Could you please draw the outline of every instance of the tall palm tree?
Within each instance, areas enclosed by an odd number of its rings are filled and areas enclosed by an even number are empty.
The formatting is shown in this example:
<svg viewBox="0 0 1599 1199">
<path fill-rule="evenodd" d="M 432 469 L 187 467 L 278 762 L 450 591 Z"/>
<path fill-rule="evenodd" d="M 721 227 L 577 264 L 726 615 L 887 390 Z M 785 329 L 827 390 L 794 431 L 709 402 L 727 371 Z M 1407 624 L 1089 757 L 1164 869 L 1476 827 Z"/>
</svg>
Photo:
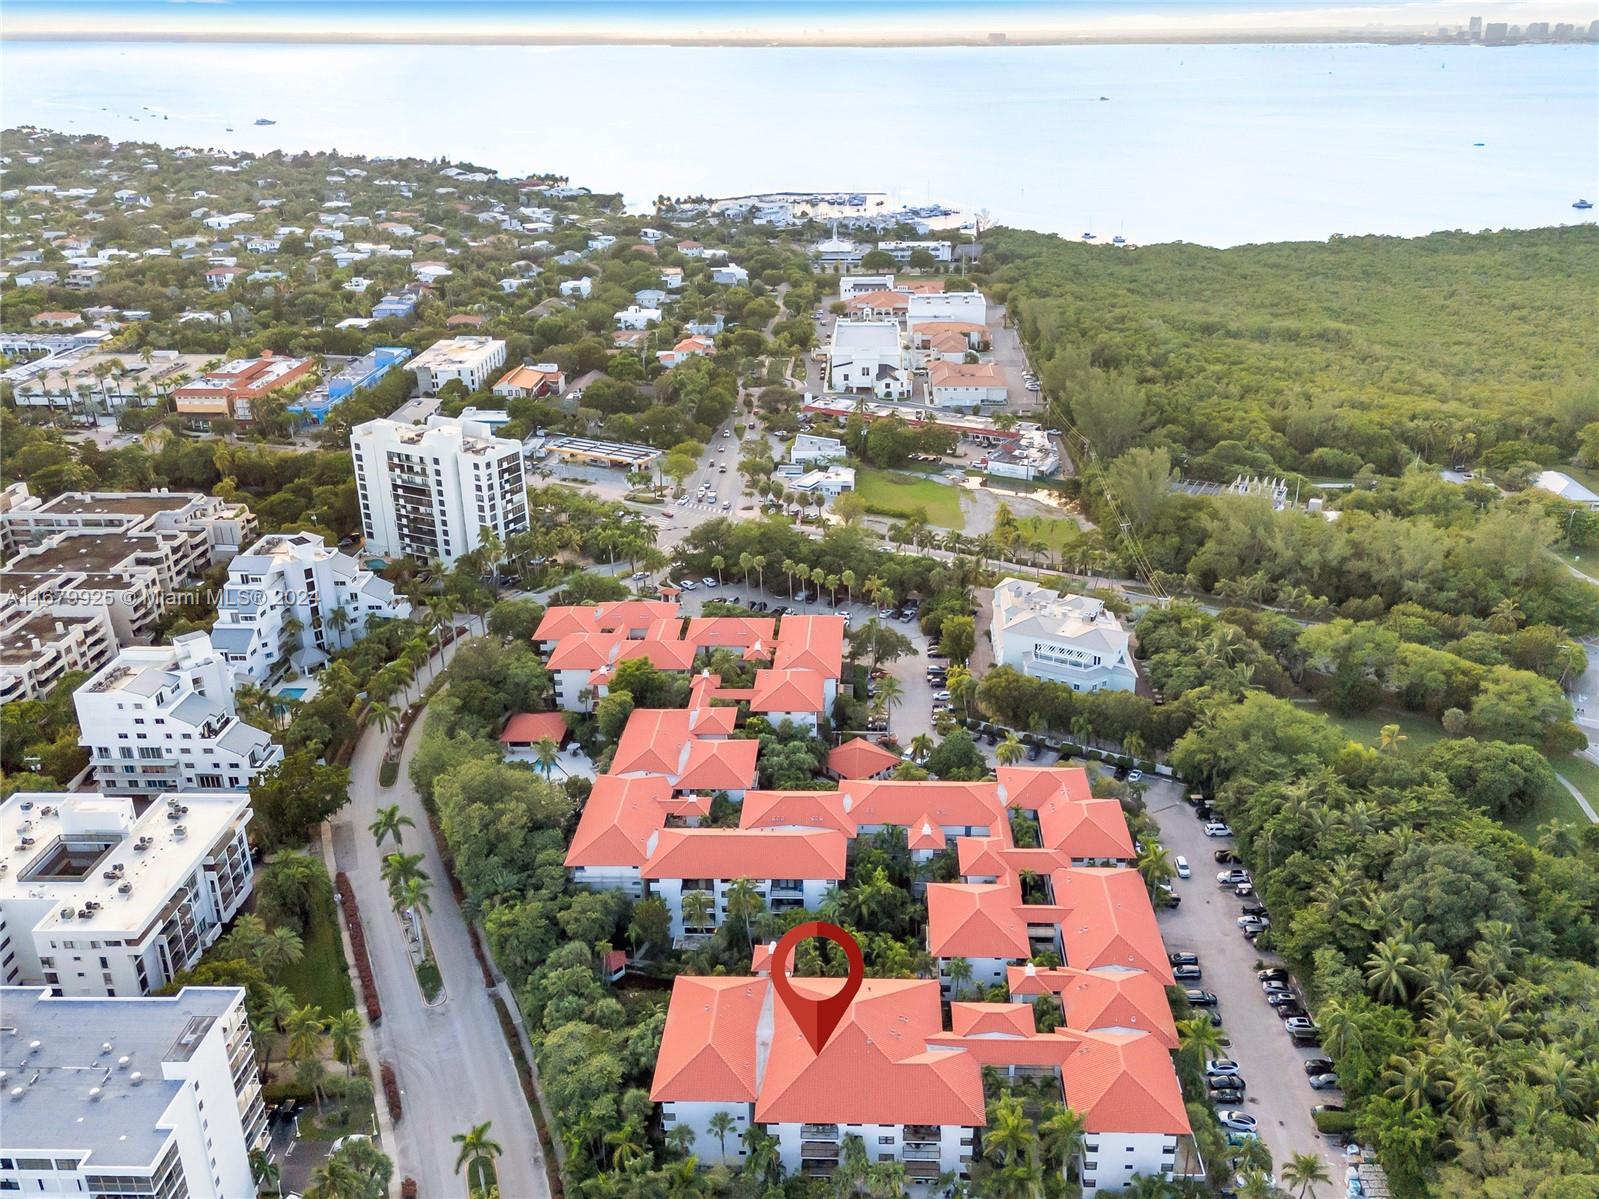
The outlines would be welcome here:
<svg viewBox="0 0 1599 1199">
<path fill-rule="evenodd" d="M 1315 1199 L 1315 1185 L 1319 1183 L 1330 1184 L 1331 1180 L 1322 1157 L 1313 1153 L 1294 1153 L 1281 1169 L 1282 1181 L 1291 1188 L 1297 1188 L 1296 1199 Z"/>
<path fill-rule="evenodd" d="M 1206 1016 L 1200 1015 L 1177 1022 L 1180 1039 L 1181 1051 L 1198 1065 L 1222 1056 L 1224 1049 L 1221 1033 Z"/>
<path fill-rule="evenodd" d="M 285 927 L 277 927 L 269 933 L 259 952 L 259 961 L 266 974 L 273 975 L 302 959 L 304 951 L 303 940 L 295 930 Z"/>
<path fill-rule="evenodd" d="M 291 1013 L 285 1023 L 288 1056 L 297 1063 L 317 1056 L 325 1028 L 325 1023 L 320 1009 L 314 1005 L 306 1004 Z"/>
<path fill-rule="evenodd" d="M 741 877 L 733 881 L 727 889 L 725 900 L 729 918 L 740 921 L 745 931 L 747 945 L 753 946 L 753 920 L 765 909 L 761 894 L 750 879 Z"/>
<path fill-rule="evenodd" d="M 380 875 L 387 884 L 392 898 L 403 884 L 414 878 L 426 879 L 430 877 L 420 867 L 426 855 L 419 853 L 410 853 L 396 852 L 384 856 L 380 869 Z"/>
<path fill-rule="evenodd" d="M 989 1126 L 983 1137 L 985 1155 L 998 1164 L 1007 1165 L 1031 1162 L 1036 1137 L 1032 1125 L 1027 1118 L 1019 1100 L 1013 1096 L 1007 1096 L 990 1105 Z"/>
<path fill-rule="evenodd" d="M 491 1121 L 486 1121 L 472 1127 L 466 1132 L 453 1135 L 451 1140 L 460 1147 L 455 1165 L 455 1172 L 458 1176 L 466 1168 L 469 1191 L 475 1194 L 486 1194 L 494 1183 L 494 1162 L 503 1152 L 503 1147 L 490 1137 Z"/>
<path fill-rule="evenodd" d="M 559 747 L 553 739 L 545 737 L 535 742 L 533 749 L 536 761 L 548 780 L 559 759 Z"/>
<path fill-rule="evenodd" d="M 1084 1135 L 1082 1118 L 1070 1108 L 1059 1107 L 1037 1124 L 1039 1142 L 1044 1161 L 1052 1170 L 1065 1174 L 1080 1152 Z"/>
<path fill-rule="evenodd" d="M 335 642 L 336 646 L 342 647 L 344 643 L 344 635 L 351 626 L 351 619 L 347 610 L 341 606 L 332 609 L 329 613 L 326 622 L 329 628 L 335 635 Z"/>
<path fill-rule="evenodd" d="M 893 709 L 904 703 L 904 686 L 898 678 L 888 673 L 884 678 L 878 680 L 877 694 L 874 698 L 875 704 L 884 712 L 891 715 Z"/>
<path fill-rule="evenodd" d="M 327 1032 L 336 1057 L 347 1065 L 347 1075 L 353 1075 L 353 1064 L 360 1052 L 362 1029 L 359 1016 L 354 1010 L 348 1009 L 329 1018 L 327 1022 Z"/>
<path fill-rule="evenodd" d="M 644 1161 L 648 1152 L 644 1132 L 636 1118 L 630 1118 L 604 1136 L 605 1143 L 612 1148 L 611 1163 L 614 1169 L 624 1170 Z"/>
<path fill-rule="evenodd" d="M 1144 840 L 1142 851 L 1137 858 L 1136 867 L 1153 898 L 1160 884 L 1169 882 L 1176 872 L 1171 860 L 1170 855 L 1166 848 L 1158 842 L 1151 840 Z"/>
<path fill-rule="evenodd" d="M 397 804 L 379 808 L 374 821 L 369 824 L 369 830 L 380 848 L 386 837 L 392 837 L 396 846 L 403 844 L 403 828 L 415 828 L 415 821 L 410 817 L 401 813 Z"/>
<path fill-rule="evenodd" d="M 1384 1002 L 1408 1003 L 1410 996 L 1410 983 L 1417 973 L 1413 947 L 1396 937 L 1390 936 L 1375 944 L 1365 963 L 1365 976 L 1368 987 Z"/>
<path fill-rule="evenodd" d="M 995 759 L 1001 766 L 1011 766 L 1025 758 L 1026 749 L 1013 730 L 1007 733 L 1005 737 L 995 748 Z"/>
<path fill-rule="evenodd" d="M 683 894 L 681 902 L 682 918 L 685 931 L 691 928 L 700 930 L 711 926 L 715 908 L 714 897 L 704 890 L 693 890 Z"/>
<path fill-rule="evenodd" d="M 1071 719 L 1070 730 L 1074 739 L 1081 745 L 1086 746 L 1091 744 L 1094 731 L 1092 719 L 1083 712 Z"/>
<path fill-rule="evenodd" d="M 718 1138 L 721 1160 L 726 1161 L 726 1136 L 735 1128 L 735 1121 L 729 1112 L 719 1110 L 713 1114 L 707 1122 L 707 1130 Z"/>
<path fill-rule="evenodd" d="M 867 1185 L 867 1194 L 875 1199 L 899 1199 L 906 1194 L 906 1169 L 902 1161 L 891 1160 L 872 1163 L 868 1170 Z"/>
<path fill-rule="evenodd" d="M 368 699 L 368 710 L 371 718 L 378 727 L 380 731 L 386 734 L 396 727 L 399 721 L 400 712 L 396 706 L 380 700 Z"/>
<path fill-rule="evenodd" d="M 254 1180 L 260 1189 L 277 1186 L 280 1180 L 280 1169 L 264 1149 L 252 1149 L 249 1155 L 249 1166 Z"/>
<path fill-rule="evenodd" d="M 969 959 L 959 956 L 948 959 L 946 969 L 951 981 L 950 996 L 952 1000 L 959 999 L 965 991 L 973 976 L 973 969 Z"/>
<path fill-rule="evenodd" d="M 679 1122 L 664 1134 L 663 1139 L 669 1148 L 681 1157 L 687 1157 L 691 1146 L 696 1137 L 696 1133 L 693 1127 L 686 1123 Z"/>
<path fill-rule="evenodd" d="M 932 751 L 935 745 L 933 738 L 925 732 L 916 734 L 908 744 L 913 757 L 918 761 L 924 760 Z"/>
</svg>

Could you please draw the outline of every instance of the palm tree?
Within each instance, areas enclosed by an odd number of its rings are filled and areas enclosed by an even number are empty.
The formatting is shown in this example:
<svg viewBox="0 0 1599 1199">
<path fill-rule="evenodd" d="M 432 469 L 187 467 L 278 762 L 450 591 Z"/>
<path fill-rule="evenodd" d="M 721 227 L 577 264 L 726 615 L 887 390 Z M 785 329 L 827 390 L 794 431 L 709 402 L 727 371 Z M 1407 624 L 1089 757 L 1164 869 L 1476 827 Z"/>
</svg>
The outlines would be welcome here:
<svg viewBox="0 0 1599 1199">
<path fill-rule="evenodd" d="M 908 745 L 914 759 L 920 761 L 924 760 L 932 751 L 935 745 L 933 738 L 925 732 L 914 736 Z"/>
<path fill-rule="evenodd" d="M 269 933 L 259 952 L 259 961 L 264 971 L 270 975 L 275 975 L 283 969 L 299 961 L 303 955 L 304 949 L 302 938 L 295 930 L 285 927 L 277 927 Z"/>
<path fill-rule="evenodd" d="M 708 1181 L 699 1174 L 697 1158 L 687 1157 L 669 1166 L 662 1179 L 668 1199 L 694 1199 L 707 1193 Z"/>
<path fill-rule="evenodd" d="M 286 1029 L 288 1020 L 296 1008 L 296 999 L 288 989 L 281 986 L 269 985 L 266 990 L 266 997 L 263 1012 L 280 1032 Z"/>
<path fill-rule="evenodd" d="M 396 727 L 399 721 L 399 709 L 395 706 L 386 702 L 374 699 L 368 699 L 368 706 L 369 715 L 381 732 L 386 733 Z"/>
<path fill-rule="evenodd" d="M 1025 758 L 1026 749 L 1013 730 L 1012 731 L 1007 733 L 1005 737 L 995 748 L 995 759 L 1001 766 L 1011 766 Z"/>
<path fill-rule="evenodd" d="M 696 1137 L 696 1133 L 693 1127 L 686 1123 L 678 1123 L 665 1133 L 663 1139 L 669 1148 L 681 1157 L 687 1157 L 689 1149 Z"/>
<path fill-rule="evenodd" d="M 1196 1065 L 1221 1057 L 1224 1049 L 1221 1032 L 1203 1014 L 1180 1021 L 1177 1026 L 1180 1038 L 1181 1052 L 1193 1059 L 1197 1058 Z"/>
<path fill-rule="evenodd" d="M 1160 884 L 1169 882 L 1176 872 L 1166 848 L 1158 842 L 1146 840 L 1136 862 L 1136 868 L 1145 882 L 1152 899 Z"/>
<path fill-rule="evenodd" d="M 746 935 L 746 944 L 753 947 L 753 919 L 765 909 L 761 895 L 749 878 L 738 878 L 729 885 L 725 898 L 728 918 L 741 921 Z"/>
<path fill-rule="evenodd" d="M 264 1149 L 252 1149 L 249 1155 L 249 1166 L 252 1176 L 260 1189 L 277 1186 L 280 1181 L 280 1169 Z"/>
<path fill-rule="evenodd" d="M 899 1199 L 906 1194 L 906 1169 L 902 1162 L 895 1160 L 875 1162 L 869 1167 L 866 1188 L 867 1194 L 875 1199 Z"/>
<path fill-rule="evenodd" d="M 559 759 L 559 747 L 553 739 L 544 737 L 535 742 L 533 749 L 536 761 L 548 780 Z"/>
<path fill-rule="evenodd" d="M 420 867 L 426 856 L 422 853 L 409 854 L 398 852 L 386 855 L 383 859 L 380 871 L 381 876 L 387 884 L 392 898 L 404 883 L 414 878 L 425 879 L 429 877 Z"/>
<path fill-rule="evenodd" d="M 1376 943 L 1365 964 L 1367 985 L 1381 1001 L 1407 1004 L 1410 997 L 1409 985 L 1416 972 L 1413 947 L 1396 937 L 1390 936 Z"/>
<path fill-rule="evenodd" d="M 1321 1156 L 1311 1153 L 1294 1153 L 1282 1167 L 1282 1180 L 1287 1186 L 1298 1189 L 1296 1199 L 1315 1199 L 1315 1184 L 1320 1183 L 1330 1183 L 1331 1179 Z"/>
<path fill-rule="evenodd" d="M 711 565 L 716 574 L 719 586 L 723 581 L 723 574 L 726 564 L 725 556 L 719 555 L 713 555 L 711 561 Z"/>
<path fill-rule="evenodd" d="M 312 1172 L 310 1185 L 305 1193 L 305 1199 L 355 1199 L 363 1193 L 363 1181 L 359 1172 L 342 1154 L 334 1154 Z"/>
<path fill-rule="evenodd" d="M 415 821 L 410 817 L 401 813 L 397 804 L 378 808 L 376 819 L 369 825 L 369 830 L 373 835 L 378 846 L 381 847 L 386 837 L 392 836 L 396 846 L 403 844 L 403 827 L 415 828 Z"/>
<path fill-rule="evenodd" d="M 1093 721 L 1085 714 L 1079 714 L 1070 721 L 1070 732 L 1079 745 L 1085 746 L 1090 745 L 1094 730 Z"/>
<path fill-rule="evenodd" d="M 460 1147 L 455 1166 L 455 1173 L 460 1175 L 465 1167 L 468 1172 L 468 1191 L 485 1195 L 493 1184 L 495 1160 L 503 1153 L 503 1147 L 490 1137 L 491 1120 L 471 1127 L 467 1132 L 453 1135 L 451 1139 Z"/>
<path fill-rule="evenodd" d="M 711 926 L 715 905 L 711 894 L 702 890 L 692 890 L 683 895 L 681 902 L 683 924 L 686 932 L 690 928 L 701 930 Z"/>
<path fill-rule="evenodd" d="M 718 1138 L 721 1160 L 726 1161 L 726 1138 L 728 1133 L 732 1131 L 735 1126 L 735 1122 L 732 1116 L 726 1111 L 716 1111 L 707 1122 L 707 1130 Z"/>
<path fill-rule="evenodd" d="M 893 708 L 900 706 L 904 701 L 904 686 L 897 677 L 890 674 L 878 681 L 878 687 L 874 702 L 885 713 L 891 714 Z"/>
<path fill-rule="evenodd" d="M 327 1022 L 327 1032 L 336 1057 L 347 1065 L 347 1075 L 353 1075 L 354 1060 L 360 1054 L 362 1029 L 359 1016 L 354 1010 L 348 1009 L 330 1018 Z"/>
<path fill-rule="evenodd" d="M 964 992 L 973 975 L 973 968 L 968 958 L 957 956 L 947 960 L 946 970 L 951 980 L 950 995 L 952 1000 L 958 999 Z"/>
<path fill-rule="evenodd" d="M 1401 744 L 1408 739 L 1406 735 L 1402 733 L 1398 724 L 1389 723 L 1382 726 L 1379 732 L 1379 751 L 1385 753 L 1397 751 Z"/>
<path fill-rule="evenodd" d="M 320 1046 L 321 1038 L 325 1030 L 325 1023 L 319 1008 L 314 1005 L 307 1004 L 295 1009 L 285 1021 L 288 1057 L 298 1062 L 317 1056 Z"/>
<path fill-rule="evenodd" d="M 1013 1096 L 1007 1096 L 991 1105 L 989 1116 L 989 1127 L 983 1137 L 985 1155 L 1003 1165 L 1031 1162 L 1035 1139 L 1033 1128 L 1025 1113 L 1019 1100 Z"/>
<path fill-rule="evenodd" d="M 328 615 L 326 622 L 329 628 L 335 635 L 335 643 L 339 646 L 343 645 L 344 635 L 351 626 L 351 619 L 347 610 L 342 607 L 335 607 Z"/>
<path fill-rule="evenodd" d="M 1171 1199 L 1177 1193 L 1172 1183 L 1162 1175 L 1147 1175 L 1135 1173 L 1128 1178 L 1126 1185 L 1120 1193 L 1121 1199 Z"/>
<path fill-rule="evenodd" d="M 612 1147 L 611 1163 L 615 1170 L 626 1170 L 635 1164 L 643 1162 L 647 1153 L 644 1133 L 636 1118 L 631 1118 L 604 1136 L 605 1143 Z"/>
<path fill-rule="evenodd" d="M 1050 1169 L 1065 1174 L 1081 1150 L 1084 1134 L 1083 1122 L 1079 1114 L 1069 1108 L 1060 1107 L 1037 1124 L 1040 1147 L 1044 1161 Z"/>
</svg>

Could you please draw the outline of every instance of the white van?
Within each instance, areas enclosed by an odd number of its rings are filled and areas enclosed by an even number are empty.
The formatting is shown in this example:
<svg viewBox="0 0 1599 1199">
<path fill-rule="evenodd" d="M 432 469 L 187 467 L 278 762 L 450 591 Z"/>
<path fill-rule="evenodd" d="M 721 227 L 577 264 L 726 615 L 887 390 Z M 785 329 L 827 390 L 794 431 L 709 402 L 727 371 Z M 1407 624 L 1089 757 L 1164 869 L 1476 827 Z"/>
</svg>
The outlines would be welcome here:
<svg viewBox="0 0 1599 1199">
<path fill-rule="evenodd" d="M 1177 877 L 1183 879 L 1191 878 L 1191 869 L 1188 862 L 1185 857 L 1179 855 L 1175 857 L 1174 861 Z"/>
</svg>

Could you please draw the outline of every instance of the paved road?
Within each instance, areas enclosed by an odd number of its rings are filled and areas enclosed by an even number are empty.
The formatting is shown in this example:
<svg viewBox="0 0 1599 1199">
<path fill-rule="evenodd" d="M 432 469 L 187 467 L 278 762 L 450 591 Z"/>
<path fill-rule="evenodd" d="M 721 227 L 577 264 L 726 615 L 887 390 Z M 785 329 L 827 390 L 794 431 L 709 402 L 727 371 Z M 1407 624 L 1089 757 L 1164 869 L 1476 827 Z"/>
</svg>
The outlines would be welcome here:
<svg viewBox="0 0 1599 1199">
<path fill-rule="evenodd" d="M 492 1135 L 506 1150 L 497 1165 L 504 1199 L 543 1199 L 550 1194 L 535 1127 L 489 991 L 484 989 L 463 918 L 445 880 L 445 872 L 418 797 L 406 774 L 411 752 L 405 753 L 398 782 L 386 790 L 376 782 L 386 736 L 373 726 L 362 738 L 351 764 L 350 800 L 333 821 L 335 858 L 349 876 L 360 907 L 385 1016 L 374 1032 L 379 1058 L 394 1065 L 404 1097 L 404 1117 L 397 1127 L 396 1178 L 415 1177 L 422 1195 L 441 1197 L 464 1194 L 463 1181 L 452 1172 L 457 1152 L 450 1136 L 484 1121 L 492 1121 Z M 403 937 L 379 873 L 381 855 L 367 829 L 379 807 L 396 803 L 418 826 L 405 832 L 405 849 L 425 852 L 434 912 L 426 919 L 448 998 L 433 1009 L 423 1004 Z"/>
<path fill-rule="evenodd" d="M 1193 870 L 1191 879 L 1173 881 L 1183 904 L 1159 915 L 1167 950 L 1197 952 L 1204 977 L 1193 985 L 1215 992 L 1230 1044 L 1227 1053 L 1239 1063 L 1247 1085 L 1244 1109 L 1254 1115 L 1275 1163 L 1280 1166 L 1295 1152 L 1319 1153 L 1325 1160 L 1330 1178 L 1342 1178 L 1343 1163 L 1340 1151 L 1313 1128 L 1311 1108 L 1318 1103 L 1342 1103 L 1342 1092 L 1311 1090 L 1302 1063 L 1321 1052 L 1295 1047 L 1266 1000 L 1254 972 L 1264 964 L 1281 964 L 1274 956 L 1257 951 L 1235 926 L 1243 902 L 1217 886 L 1214 850 L 1235 847 L 1232 840 L 1205 837 L 1201 823 L 1182 800 L 1183 790 L 1177 784 L 1158 780 L 1145 793 L 1150 813 L 1160 826 L 1161 840 L 1171 855 L 1185 857 Z"/>
</svg>

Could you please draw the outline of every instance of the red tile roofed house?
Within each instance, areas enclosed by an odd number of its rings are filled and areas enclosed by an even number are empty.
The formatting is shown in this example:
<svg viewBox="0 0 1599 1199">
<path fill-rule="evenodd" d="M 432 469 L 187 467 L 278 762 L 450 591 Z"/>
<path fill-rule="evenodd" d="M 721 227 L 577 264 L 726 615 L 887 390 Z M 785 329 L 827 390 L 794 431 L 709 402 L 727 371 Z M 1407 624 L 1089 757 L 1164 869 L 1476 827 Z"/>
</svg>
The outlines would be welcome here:
<svg viewBox="0 0 1599 1199">
<path fill-rule="evenodd" d="M 768 911 L 818 910 L 826 897 L 844 877 L 848 840 L 843 834 L 833 831 L 789 829 L 664 828 L 652 835 L 641 873 L 651 895 L 659 895 L 668 906 L 673 937 L 698 937 L 710 934 L 727 918 L 727 891 L 737 879 L 752 881 Z M 684 915 L 683 896 L 699 891 L 712 897 L 705 923 L 691 922 Z"/>
<path fill-rule="evenodd" d="M 500 736 L 502 752 L 508 759 L 532 761 L 536 760 L 536 746 L 542 740 L 548 739 L 558 747 L 565 741 L 568 731 L 565 719 L 559 712 L 523 713 L 511 715 Z"/>
<path fill-rule="evenodd" d="M 895 290 L 908 294 L 942 294 L 946 289 L 945 281 L 941 279 L 917 279 L 901 278 L 896 281 Z"/>
<path fill-rule="evenodd" d="M 706 356 L 714 352 L 714 342 L 711 338 L 699 335 L 693 335 L 679 341 L 671 349 L 657 352 L 658 361 L 665 367 L 673 367 L 693 357 Z"/>
<path fill-rule="evenodd" d="M 862 737 L 857 737 L 842 744 L 830 751 L 826 768 L 833 778 L 854 780 L 884 779 L 902 763 L 900 756 Z"/>
<path fill-rule="evenodd" d="M 711 978 L 680 976 L 675 979 L 652 1084 L 651 1099 L 661 1105 L 665 1130 L 684 1125 L 694 1130 L 695 1155 L 705 1164 L 738 1164 L 744 1157 L 742 1135 L 752 1120 L 758 1084 L 757 1034 L 771 986 L 766 979 L 729 977 Z M 718 1112 L 726 1112 L 735 1122 L 726 1139 L 726 1158 L 722 1157 L 722 1139 L 710 1130 L 710 1120 Z"/>
<path fill-rule="evenodd" d="M 847 301 L 848 314 L 852 317 L 905 317 L 908 310 L 908 298 L 904 293 L 893 290 L 880 290 L 856 294 Z"/>
<path fill-rule="evenodd" d="M 1042 995 L 1054 995 L 1062 1006 L 1065 1028 L 1077 1031 L 1111 1031 L 1148 1032 L 1169 1050 L 1178 1048 L 1179 1038 L 1164 984 L 1154 976 L 1140 971 L 1057 969 L 1043 969 L 1028 963 L 1008 968 L 1007 984 L 1013 1000 L 1030 1001 Z"/>
<path fill-rule="evenodd" d="M 769 651 L 774 642 L 775 620 L 769 617 L 693 617 L 689 621 L 684 639 L 699 649 L 710 650 L 724 649 L 741 651 L 757 646 L 765 646 Z"/>
<path fill-rule="evenodd" d="M 1005 982 L 1007 965 L 1028 960 L 1033 952 L 1027 921 L 1021 911 L 1021 893 L 1015 882 L 989 884 L 930 884 L 927 888 L 928 925 L 927 940 L 929 951 L 939 962 L 940 982 L 953 998 L 970 987 L 986 987 Z M 969 969 L 969 977 L 959 980 L 954 977 L 961 969 L 950 964 L 957 959 L 964 959 Z"/>
<path fill-rule="evenodd" d="M 802 726 L 814 734 L 820 721 L 827 713 L 829 706 L 825 697 L 825 681 L 821 675 L 809 670 L 762 669 L 756 671 L 750 702 L 751 712 L 765 717 L 776 728 L 787 722 Z"/>
<path fill-rule="evenodd" d="M 545 663 L 553 679 L 556 706 L 563 711 L 582 712 L 592 711 L 606 692 L 604 684 L 597 681 L 597 676 L 604 673 L 607 678 L 621 648 L 625 643 L 619 634 L 599 631 L 572 633 L 560 639 Z"/>
<path fill-rule="evenodd" d="M 837 697 L 837 682 L 842 672 L 845 626 L 843 617 L 826 615 L 812 616 L 791 615 L 783 618 L 779 626 L 773 667 L 777 669 L 808 669 L 820 674 L 825 682 L 824 698 L 827 710 L 831 711 Z"/>
<path fill-rule="evenodd" d="M 789 1173 L 830 1175 L 836 1166 L 846 1132 L 861 1136 L 873 1161 L 886 1158 L 904 1162 L 908 1181 L 932 1182 L 942 1173 L 966 1174 L 974 1154 L 975 1130 L 986 1122 L 980 1066 L 971 1054 L 930 1051 L 927 1040 L 941 1031 L 942 1019 L 938 988 L 931 980 L 866 980 L 822 1052 L 814 1054 L 785 1007 L 773 1004 L 771 1046 L 756 1098 L 755 1119 L 778 1139 L 781 1159 Z M 793 985 L 802 995 L 821 996 L 835 993 L 843 980 L 828 978 L 796 978 Z"/>
<path fill-rule="evenodd" d="M 647 858 L 650 836 L 665 827 L 670 816 L 680 809 L 665 778 L 656 777 L 627 778 L 604 774 L 597 779 L 581 815 L 565 860 L 574 883 L 594 889 L 622 890 L 636 900 L 644 896 L 640 870 Z"/>
<path fill-rule="evenodd" d="M 1142 876 L 1133 869 L 1073 868 L 1056 871 L 1052 877 L 1054 900 L 1068 912 L 1060 930 L 1065 965 L 1081 969 L 1109 968 L 1146 971 L 1168 986 L 1174 982 L 1162 939 Z"/>
<path fill-rule="evenodd" d="M 524 363 L 515 367 L 494 384 L 492 390 L 495 395 L 507 399 L 540 397 L 558 395 L 565 389 L 565 377 L 559 366 L 553 363 L 530 364 Z"/>
<path fill-rule="evenodd" d="M 994 783 L 883 781 L 841 781 L 839 789 L 847 798 L 847 808 L 864 837 L 890 826 L 908 828 L 919 824 L 923 817 L 931 815 L 948 838 L 986 835 L 1008 822 Z"/>
<path fill-rule="evenodd" d="M 688 743 L 679 773 L 674 783 L 674 790 L 706 793 L 725 792 L 735 802 L 739 802 L 747 790 L 756 780 L 756 764 L 760 743 L 753 739 L 694 739 Z"/>
<path fill-rule="evenodd" d="M 928 402 L 936 408 L 975 411 L 983 405 L 1003 404 L 1009 394 L 1003 369 L 994 363 L 969 364 L 936 359 L 930 363 L 928 370 Z"/>
<path fill-rule="evenodd" d="M 447 327 L 479 327 L 485 323 L 487 317 L 477 314 L 456 314 L 447 318 L 445 323 Z"/>
<path fill-rule="evenodd" d="M 591 605 L 558 605 L 547 609 L 532 639 L 548 653 L 562 637 L 571 633 L 585 631 L 615 632 L 628 639 L 640 639 L 648 635 L 659 620 L 679 617 L 677 603 L 668 601 L 628 600 Z"/>
<path fill-rule="evenodd" d="M 171 391 L 177 413 L 185 417 L 209 420 L 224 416 L 239 422 L 247 422 L 253 419 L 253 404 L 265 395 L 279 391 L 291 392 L 314 377 L 315 361 L 310 358 L 275 357 L 270 351 L 264 351 L 259 358 L 230 360 L 199 378 Z"/>
<path fill-rule="evenodd" d="M 836 792 L 808 791 L 775 791 L 753 790 L 746 793 L 740 812 L 740 827 L 749 829 L 762 828 L 817 828 L 838 831 L 853 839 L 857 834 L 855 825 L 845 809 L 842 795 Z"/>
</svg>

